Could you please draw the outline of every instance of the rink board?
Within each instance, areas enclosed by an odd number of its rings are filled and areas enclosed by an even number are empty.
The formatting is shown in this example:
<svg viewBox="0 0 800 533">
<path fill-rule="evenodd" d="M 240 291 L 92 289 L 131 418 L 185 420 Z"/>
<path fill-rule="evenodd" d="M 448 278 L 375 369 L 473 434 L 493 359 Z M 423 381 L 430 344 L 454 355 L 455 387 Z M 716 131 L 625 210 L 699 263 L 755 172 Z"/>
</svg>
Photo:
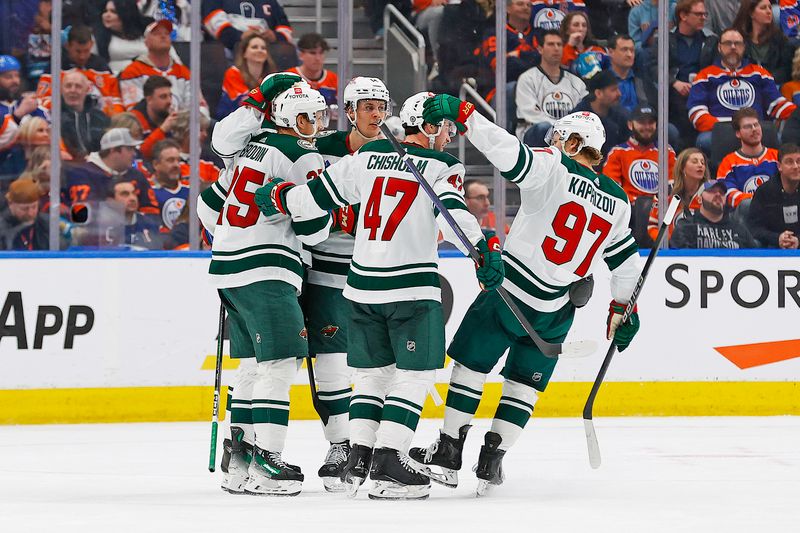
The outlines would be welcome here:
<svg viewBox="0 0 800 533">
<path fill-rule="evenodd" d="M 208 255 L 192 252 L 183 254 L 89 255 L 4 255 L 0 261 L 0 360 L 0 423 L 22 423 L 203 420 L 209 418 L 219 300 L 207 280 Z M 791 253 L 703 256 L 669 251 L 656 260 L 640 300 L 641 329 L 632 347 L 615 357 L 595 406 L 596 415 L 753 415 L 800 414 L 800 255 Z M 536 416 L 578 416 L 608 346 L 603 338 L 609 297 L 609 272 L 597 273 L 594 299 L 578 312 L 569 339 L 594 339 L 601 347 L 590 358 L 560 361 L 550 386 L 536 407 Z M 478 290 L 470 260 L 448 256 L 440 260 L 449 341 Z M 300 371 L 293 388 L 292 418 L 314 418 L 304 371 Z M 499 374 L 491 374 L 478 416 L 491 416 L 500 396 Z M 443 397 L 452 362 L 436 375 Z M 232 379 L 237 361 L 226 360 L 223 383 Z M 424 416 L 441 416 L 443 410 L 429 401 Z"/>
</svg>

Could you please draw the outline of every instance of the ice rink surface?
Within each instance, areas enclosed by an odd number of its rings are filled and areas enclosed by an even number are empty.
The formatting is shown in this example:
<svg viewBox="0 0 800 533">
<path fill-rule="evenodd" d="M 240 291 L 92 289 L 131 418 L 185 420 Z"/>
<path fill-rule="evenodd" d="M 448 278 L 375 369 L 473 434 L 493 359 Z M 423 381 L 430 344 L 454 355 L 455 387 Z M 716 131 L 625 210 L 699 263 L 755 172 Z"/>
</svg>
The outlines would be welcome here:
<svg viewBox="0 0 800 533">
<path fill-rule="evenodd" d="M 303 493 L 296 498 L 266 498 L 228 495 L 219 489 L 220 474 L 206 471 L 210 423 L 186 423 L 0 427 L 0 532 L 224 532 L 424 532 L 591 531 L 800 532 L 800 417 L 739 418 L 608 418 L 595 420 L 604 463 L 597 471 L 589 467 L 581 419 L 534 419 L 504 461 L 507 481 L 485 498 L 474 497 L 476 482 L 471 468 L 490 420 L 478 420 L 467 441 L 459 488 L 450 490 L 434 484 L 429 501 L 387 502 L 368 500 L 364 487 L 355 500 L 324 492 L 316 472 L 327 449 L 318 422 L 291 422 L 285 458 L 301 466 L 306 476 Z M 426 445 L 436 436 L 441 420 L 422 420 L 415 445 Z"/>
</svg>

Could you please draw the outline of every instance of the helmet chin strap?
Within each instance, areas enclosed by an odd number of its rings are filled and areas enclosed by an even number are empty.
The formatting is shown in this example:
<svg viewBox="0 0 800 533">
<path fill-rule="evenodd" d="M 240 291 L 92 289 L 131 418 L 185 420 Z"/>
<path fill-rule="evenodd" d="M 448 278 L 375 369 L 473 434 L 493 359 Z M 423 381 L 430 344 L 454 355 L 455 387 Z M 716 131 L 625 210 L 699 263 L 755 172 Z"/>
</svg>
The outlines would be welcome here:
<svg viewBox="0 0 800 533">
<path fill-rule="evenodd" d="M 561 149 L 562 153 L 568 157 L 573 158 L 580 153 L 580 151 L 585 147 L 583 140 L 581 140 L 578 145 L 576 149 L 573 153 L 569 153 L 566 148 L 566 142 L 564 141 L 561 142 Z"/>
<path fill-rule="evenodd" d="M 296 117 L 295 118 L 295 122 L 292 128 L 300 137 L 307 140 L 314 139 L 319 131 L 316 118 L 312 123 L 314 127 L 314 131 L 312 134 L 308 135 L 302 133 L 299 130 Z M 312 119 L 308 119 L 310 123 Z"/>
</svg>

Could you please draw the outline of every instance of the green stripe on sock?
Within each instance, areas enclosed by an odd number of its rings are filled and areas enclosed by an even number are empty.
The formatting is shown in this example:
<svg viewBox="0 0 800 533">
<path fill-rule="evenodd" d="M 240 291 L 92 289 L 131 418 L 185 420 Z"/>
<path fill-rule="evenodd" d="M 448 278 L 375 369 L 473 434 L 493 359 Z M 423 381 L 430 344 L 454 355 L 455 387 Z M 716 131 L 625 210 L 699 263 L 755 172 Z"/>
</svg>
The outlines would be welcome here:
<svg viewBox="0 0 800 533">
<path fill-rule="evenodd" d="M 388 396 L 386 399 L 387 402 L 392 401 L 406 405 L 421 411 L 422 410 L 422 406 L 403 398 L 399 397 Z"/>
<path fill-rule="evenodd" d="M 371 403 L 363 403 L 361 402 L 355 403 L 351 401 L 349 412 L 349 420 L 360 419 L 365 419 L 380 422 L 383 408 L 382 406 L 375 405 Z"/>
<path fill-rule="evenodd" d="M 518 426 L 524 428 L 531 416 L 527 411 L 505 404 L 499 404 L 495 414 L 495 418 L 505 421 Z"/>
<path fill-rule="evenodd" d="M 335 400 L 326 400 L 320 397 L 320 403 L 328 408 L 330 415 L 338 415 L 348 413 L 350 404 L 350 398 L 348 397 Z"/>
<path fill-rule="evenodd" d="M 252 410 L 252 418 L 253 424 L 274 424 L 288 426 L 289 410 L 259 407 L 254 407 Z"/>
<path fill-rule="evenodd" d="M 533 405 L 532 405 L 517 398 L 506 396 L 501 396 L 500 401 L 506 400 L 515 404 L 517 404 L 522 407 L 527 407 L 528 411 L 533 411 Z"/>
<path fill-rule="evenodd" d="M 252 424 L 253 422 L 252 412 L 250 408 L 234 408 L 230 410 L 230 419 L 232 424 L 238 424 L 242 425 L 247 424 Z"/>
<path fill-rule="evenodd" d="M 482 396 L 482 391 L 471 388 L 455 382 L 451 382 L 449 385 L 450 390 L 454 389 L 462 391 L 470 392 L 479 396 Z"/>
<path fill-rule="evenodd" d="M 480 400 L 461 394 L 451 387 L 446 398 L 446 406 L 462 412 L 474 415 L 479 405 Z"/>
<path fill-rule="evenodd" d="M 322 398 L 324 397 L 335 396 L 347 393 L 351 393 L 351 389 L 350 388 L 346 388 L 346 389 L 337 390 L 333 391 L 326 391 L 318 390 L 318 396 Z"/>
<path fill-rule="evenodd" d="M 413 431 L 415 431 L 419 420 L 419 415 L 411 411 L 396 405 L 385 405 L 383 411 L 382 420 L 394 422 L 404 425 Z"/>
</svg>

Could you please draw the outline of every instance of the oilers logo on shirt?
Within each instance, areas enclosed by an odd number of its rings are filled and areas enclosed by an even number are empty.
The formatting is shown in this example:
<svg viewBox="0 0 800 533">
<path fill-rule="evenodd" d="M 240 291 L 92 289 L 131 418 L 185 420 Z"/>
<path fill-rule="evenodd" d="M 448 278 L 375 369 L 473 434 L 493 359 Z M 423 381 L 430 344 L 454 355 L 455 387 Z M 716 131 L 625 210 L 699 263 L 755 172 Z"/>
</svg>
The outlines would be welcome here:
<svg viewBox="0 0 800 533">
<path fill-rule="evenodd" d="M 770 176 L 761 174 L 763 175 L 754 175 L 747 179 L 742 189 L 743 192 L 748 193 L 755 193 L 756 189 L 764 183 L 770 179 Z"/>
<path fill-rule="evenodd" d="M 534 17 L 534 22 L 533 26 L 538 29 L 545 30 L 559 30 L 562 22 L 565 17 L 564 13 L 558 9 L 547 8 L 539 11 Z"/>
<path fill-rule="evenodd" d="M 751 107 L 755 101 L 755 89 L 751 83 L 746 80 L 737 78 L 734 78 L 717 87 L 717 100 L 725 107 L 732 110 L 737 110 L 746 107 Z"/>
<path fill-rule="evenodd" d="M 646 159 L 637 159 L 630 165 L 628 174 L 631 184 L 643 193 L 654 194 L 657 192 L 659 178 L 658 165 L 653 161 Z"/>
<path fill-rule="evenodd" d="M 162 210 L 162 219 L 165 225 L 168 229 L 172 229 L 186 203 L 185 199 L 176 196 L 168 199 L 163 205 Z"/>
<path fill-rule="evenodd" d="M 568 95 L 560 91 L 556 91 L 545 95 L 542 105 L 543 110 L 551 117 L 556 120 L 560 119 L 568 114 L 576 105 Z"/>
</svg>

